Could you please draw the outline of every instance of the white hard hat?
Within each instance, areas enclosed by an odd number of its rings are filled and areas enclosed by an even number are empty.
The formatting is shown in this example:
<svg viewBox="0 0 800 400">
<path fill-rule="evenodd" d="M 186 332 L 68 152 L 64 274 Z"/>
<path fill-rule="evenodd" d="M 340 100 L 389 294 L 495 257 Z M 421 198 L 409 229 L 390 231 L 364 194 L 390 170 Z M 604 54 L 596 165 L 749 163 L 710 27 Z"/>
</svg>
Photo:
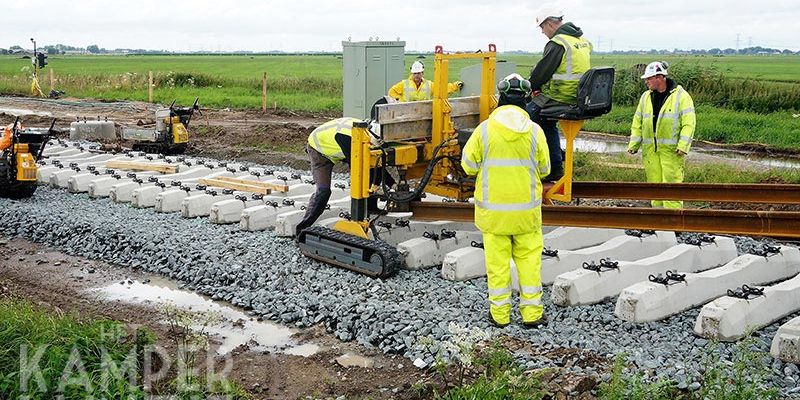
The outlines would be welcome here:
<svg viewBox="0 0 800 400">
<path fill-rule="evenodd" d="M 424 72 L 424 65 L 423 63 L 419 61 L 415 61 L 411 66 L 410 71 L 412 73 L 419 73 Z"/>
<path fill-rule="evenodd" d="M 563 18 L 564 14 L 562 10 L 554 5 L 549 4 L 542 5 L 536 13 L 536 22 L 539 27 L 549 18 L 555 18 L 559 19 Z"/>
<path fill-rule="evenodd" d="M 646 79 L 656 75 L 664 75 L 664 76 L 668 75 L 668 63 L 661 61 L 654 61 L 647 65 L 644 73 L 641 77 L 641 79 Z"/>
</svg>

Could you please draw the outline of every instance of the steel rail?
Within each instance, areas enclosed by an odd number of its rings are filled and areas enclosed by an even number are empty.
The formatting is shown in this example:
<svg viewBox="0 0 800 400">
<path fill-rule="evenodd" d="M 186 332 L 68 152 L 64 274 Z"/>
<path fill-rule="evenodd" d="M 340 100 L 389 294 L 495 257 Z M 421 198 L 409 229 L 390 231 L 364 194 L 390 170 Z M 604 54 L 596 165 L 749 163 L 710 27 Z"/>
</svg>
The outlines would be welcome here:
<svg viewBox="0 0 800 400">
<path fill-rule="evenodd" d="M 800 204 L 800 185 L 780 184 L 725 184 L 703 183 L 651 183 L 629 182 L 572 182 L 572 198 L 579 198 L 649 200 L 673 200 L 723 202 L 750 203 L 788 204 Z"/>
<path fill-rule="evenodd" d="M 690 209 L 672 209 L 612 207 L 548 206 L 542 206 L 543 225 L 554 226 L 593 227 L 650 230 L 665 230 L 716 233 L 753 236 L 765 236 L 785 238 L 800 238 L 800 212 L 724 210 Z M 462 203 L 412 202 L 410 205 L 414 220 L 445 220 L 469 222 L 474 220 L 474 209 L 472 204 Z"/>
</svg>

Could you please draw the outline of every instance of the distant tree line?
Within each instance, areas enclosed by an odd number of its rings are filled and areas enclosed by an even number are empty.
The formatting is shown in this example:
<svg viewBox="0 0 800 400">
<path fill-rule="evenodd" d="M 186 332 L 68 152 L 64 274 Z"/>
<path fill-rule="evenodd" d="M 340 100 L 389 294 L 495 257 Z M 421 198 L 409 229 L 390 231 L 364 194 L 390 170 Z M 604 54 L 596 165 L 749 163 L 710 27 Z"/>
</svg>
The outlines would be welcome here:
<svg viewBox="0 0 800 400">
<path fill-rule="evenodd" d="M 287 52 L 275 50 L 258 52 L 245 50 L 218 52 L 211 51 L 177 52 L 162 50 L 138 49 L 126 49 L 122 48 L 112 49 L 102 48 L 95 44 L 84 47 L 78 47 L 60 44 L 42 46 L 40 50 L 50 55 L 71 54 L 151 54 L 155 55 L 162 54 L 255 54 L 278 55 L 286 54 L 297 55 L 340 55 L 341 52 L 310 51 L 306 52 Z M 622 51 L 616 50 L 609 52 L 598 51 L 599 53 L 614 54 L 633 54 L 674 55 L 678 54 L 699 55 L 774 55 L 778 54 L 789 55 L 795 54 L 800 55 L 800 51 L 795 52 L 788 49 L 777 49 L 757 46 L 740 49 L 726 48 L 697 49 L 685 50 L 677 49 L 669 50 L 665 49 L 633 50 Z M 0 54 L 21 54 L 31 52 L 16 44 L 7 49 L 0 48 Z M 517 54 L 525 54 L 529 52 L 513 50 L 504 53 Z"/>
</svg>

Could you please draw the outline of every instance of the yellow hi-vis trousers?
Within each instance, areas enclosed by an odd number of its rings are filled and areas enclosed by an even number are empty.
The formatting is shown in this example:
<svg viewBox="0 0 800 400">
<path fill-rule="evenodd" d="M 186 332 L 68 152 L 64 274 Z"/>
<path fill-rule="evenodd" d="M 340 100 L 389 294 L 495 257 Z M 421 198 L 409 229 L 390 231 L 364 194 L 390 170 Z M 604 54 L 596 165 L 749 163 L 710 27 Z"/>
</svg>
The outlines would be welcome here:
<svg viewBox="0 0 800 400">
<path fill-rule="evenodd" d="M 685 157 L 677 154 L 674 146 L 659 146 L 657 151 L 647 147 L 642 151 L 643 163 L 647 182 L 656 183 L 682 183 L 684 179 L 684 169 Z M 683 208 L 683 201 L 657 200 L 651 201 L 652 207 L 657 208 L 678 209 Z"/>
<path fill-rule="evenodd" d="M 543 238 L 541 231 L 512 236 L 483 233 L 486 266 L 488 281 L 488 296 L 490 304 L 490 312 L 496 323 L 503 324 L 510 323 L 512 284 L 510 272 L 510 261 L 513 257 L 516 266 L 520 285 L 520 298 L 519 307 L 523 322 L 533 322 L 541 318 L 544 310 L 541 300 L 542 293 L 541 278 L 541 258 L 543 247 Z"/>
</svg>

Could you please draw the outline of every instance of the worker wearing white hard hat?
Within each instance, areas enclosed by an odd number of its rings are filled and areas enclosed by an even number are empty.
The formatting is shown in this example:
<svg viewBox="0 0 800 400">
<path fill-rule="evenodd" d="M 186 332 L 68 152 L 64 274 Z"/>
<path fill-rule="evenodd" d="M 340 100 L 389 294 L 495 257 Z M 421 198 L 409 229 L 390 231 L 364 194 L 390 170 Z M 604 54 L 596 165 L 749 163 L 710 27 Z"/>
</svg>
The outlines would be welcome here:
<svg viewBox="0 0 800 400">
<path fill-rule="evenodd" d="M 542 58 L 531 71 L 530 80 L 532 88 L 532 100 L 527 107 L 532 119 L 544 129 L 550 151 L 551 173 L 544 179 L 555 182 L 563 176 L 564 170 L 557 121 L 540 117 L 540 111 L 544 108 L 567 105 L 576 103 L 578 84 L 583 73 L 590 68 L 591 43 L 584 39 L 582 30 L 570 22 L 563 22 L 564 14 L 559 7 L 551 4 L 542 6 L 536 13 L 535 22 L 542 32 L 549 40 L 544 49 Z"/>
<path fill-rule="evenodd" d="M 409 78 L 399 82 L 389 89 L 388 95 L 397 100 L 402 102 L 431 100 L 434 89 L 434 82 L 424 79 L 424 64 L 418 60 L 411 64 Z M 452 83 L 448 83 L 448 94 L 451 94 L 461 89 L 464 83 L 457 81 Z"/>
<path fill-rule="evenodd" d="M 642 76 L 648 88 L 642 95 L 632 121 L 631 132 L 628 148 L 629 154 L 635 154 L 642 148 L 642 157 L 647 181 L 657 183 L 683 183 L 685 158 L 691 146 L 696 124 L 696 117 L 692 98 L 684 88 L 668 77 L 668 63 L 661 61 L 655 61 L 647 65 Z M 683 207 L 682 201 L 653 200 L 651 206 L 676 209 Z"/>
</svg>

